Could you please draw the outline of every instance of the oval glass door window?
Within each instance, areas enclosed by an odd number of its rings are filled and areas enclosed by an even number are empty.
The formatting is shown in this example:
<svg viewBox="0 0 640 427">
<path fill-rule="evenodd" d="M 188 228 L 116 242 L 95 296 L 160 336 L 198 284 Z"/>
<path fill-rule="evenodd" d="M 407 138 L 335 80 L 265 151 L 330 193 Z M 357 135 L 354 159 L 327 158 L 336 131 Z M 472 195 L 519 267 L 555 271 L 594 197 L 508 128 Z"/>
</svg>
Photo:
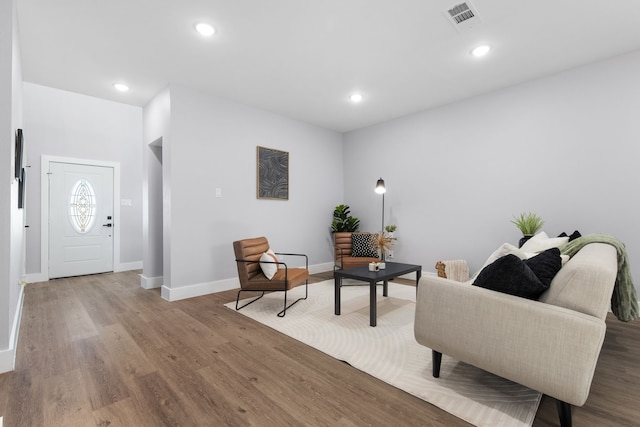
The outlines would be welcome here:
<svg viewBox="0 0 640 427">
<path fill-rule="evenodd" d="M 95 223 L 96 205 L 95 191 L 90 183 L 84 179 L 80 179 L 73 187 L 71 193 L 69 205 L 69 218 L 73 227 L 77 232 L 82 234 L 87 233 L 91 230 Z"/>
</svg>

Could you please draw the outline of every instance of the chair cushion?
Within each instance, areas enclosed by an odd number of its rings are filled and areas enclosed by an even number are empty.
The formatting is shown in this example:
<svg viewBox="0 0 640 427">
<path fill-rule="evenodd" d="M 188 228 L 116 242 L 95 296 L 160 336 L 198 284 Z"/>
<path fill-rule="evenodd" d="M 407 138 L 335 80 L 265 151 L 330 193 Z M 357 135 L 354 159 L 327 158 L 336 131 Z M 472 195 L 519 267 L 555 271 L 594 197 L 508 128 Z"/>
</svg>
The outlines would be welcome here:
<svg viewBox="0 0 640 427">
<path fill-rule="evenodd" d="M 288 268 L 287 274 L 283 268 L 277 271 L 271 280 L 267 279 L 263 274 L 258 274 L 245 283 L 241 283 L 241 287 L 243 290 L 278 291 L 289 290 L 305 283 L 309 276 L 309 272 L 304 268 Z M 287 279 L 285 282 L 285 273 L 287 275 Z"/>
<path fill-rule="evenodd" d="M 375 240 L 376 235 L 371 233 L 352 233 L 352 250 L 351 257 L 377 257 L 378 253 L 377 248 L 375 244 Z"/>
</svg>

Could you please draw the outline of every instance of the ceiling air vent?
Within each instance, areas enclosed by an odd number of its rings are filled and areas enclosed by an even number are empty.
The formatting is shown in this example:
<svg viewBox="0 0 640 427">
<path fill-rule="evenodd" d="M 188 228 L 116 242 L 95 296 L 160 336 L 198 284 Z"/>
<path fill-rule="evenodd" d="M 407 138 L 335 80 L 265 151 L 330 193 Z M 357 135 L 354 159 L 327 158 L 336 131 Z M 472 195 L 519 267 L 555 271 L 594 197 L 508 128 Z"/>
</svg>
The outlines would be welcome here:
<svg viewBox="0 0 640 427">
<path fill-rule="evenodd" d="M 463 2 L 453 6 L 444 11 L 446 17 L 458 31 L 469 29 L 482 22 L 476 8 L 469 2 Z"/>
</svg>

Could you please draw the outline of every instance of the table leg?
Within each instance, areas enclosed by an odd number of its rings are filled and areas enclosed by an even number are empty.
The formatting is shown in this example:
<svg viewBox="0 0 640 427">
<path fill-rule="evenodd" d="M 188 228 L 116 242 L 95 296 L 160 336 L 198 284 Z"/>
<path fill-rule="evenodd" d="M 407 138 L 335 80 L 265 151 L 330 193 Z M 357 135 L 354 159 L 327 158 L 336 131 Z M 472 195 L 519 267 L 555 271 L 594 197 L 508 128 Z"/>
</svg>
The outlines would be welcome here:
<svg viewBox="0 0 640 427">
<path fill-rule="evenodd" d="M 388 296 L 388 282 L 386 279 L 383 283 L 383 296 L 386 297 Z"/>
<path fill-rule="evenodd" d="M 377 324 L 377 302 L 376 287 L 377 285 L 375 281 L 371 281 L 370 284 L 370 326 L 375 327 Z"/>
<path fill-rule="evenodd" d="M 335 277 L 334 280 L 334 286 L 335 288 L 334 292 L 335 298 L 334 296 L 335 304 L 334 311 L 335 315 L 340 315 L 340 305 L 341 307 L 340 294 L 341 282 L 342 278 L 340 277 Z"/>
</svg>

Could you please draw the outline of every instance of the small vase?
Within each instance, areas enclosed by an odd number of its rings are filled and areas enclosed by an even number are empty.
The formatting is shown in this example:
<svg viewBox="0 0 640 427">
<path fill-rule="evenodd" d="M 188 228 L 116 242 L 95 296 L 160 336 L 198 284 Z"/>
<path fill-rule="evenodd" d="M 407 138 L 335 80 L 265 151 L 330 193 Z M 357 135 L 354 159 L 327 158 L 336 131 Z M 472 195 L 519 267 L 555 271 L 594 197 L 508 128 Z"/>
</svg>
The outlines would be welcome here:
<svg viewBox="0 0 640 427">
<path fill-rule="evenodd" d="M 519 246 L 517 247 L 521 248 L 524 244 L 527 241 L 532 237 L 534 236 L 532 235 L 524 235 L 519 241 Z"/>
</svg>

